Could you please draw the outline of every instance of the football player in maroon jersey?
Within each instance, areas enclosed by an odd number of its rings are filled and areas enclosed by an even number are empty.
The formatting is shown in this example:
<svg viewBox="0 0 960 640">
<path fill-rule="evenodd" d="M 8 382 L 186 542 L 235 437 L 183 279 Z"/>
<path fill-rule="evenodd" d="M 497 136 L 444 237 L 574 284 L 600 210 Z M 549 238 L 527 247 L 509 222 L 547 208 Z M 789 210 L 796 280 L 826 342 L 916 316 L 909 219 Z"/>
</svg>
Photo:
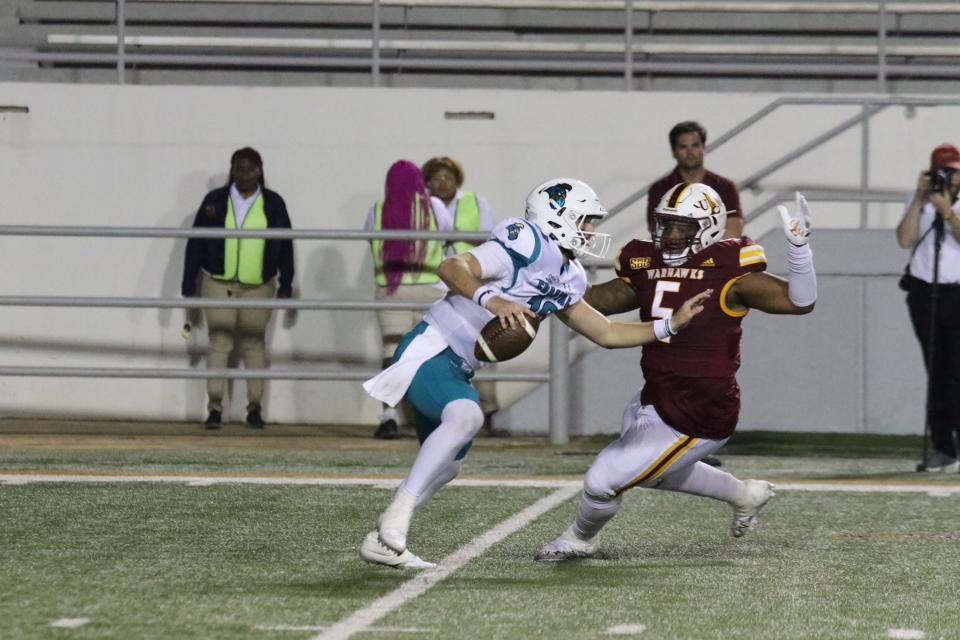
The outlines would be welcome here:
<svg viewBox="0 0 960 640">
<path fill-rule="evenodd" d="M 560 537 L 545 545 L 535 558 L 547 561 L 590 556 L 597 550 L 600 529 L 618 512 L 624 491 L 637 486 L 699 495 L 729 502 L 734 510 L 730 534 L 737 539 L 756 526 L 758 511 L 774 496 L 772 483 L 760 480 L 739 480 L 731 474 L 703 463 L 701 459 L 719 449 L 735 431 L 741 400 L 735 374 L 740 364 L 741 321 L 751 308 L 774 314 L 807 314 L 813 309 L 818 292 L 809 243 L 810 214 L 806 199 L 798 193 L 795 214 L 778 206 L 788 244 L 789 273 L 786 279 L 767 273 L 763 248 L 747 239 L 723 239 L 726 211 L 719 195 L 708 185 L 681 183 L 666 192 L 656 210 L 656 228 L 653 241 L 633 240 L 623 247 L 616 261 L 617 279 L 590 288 L 584 299 L 605 315 L 639 309 L 641 320 L 669 317 L 680 301 L 708 288 L 718 291 L 684 332 L 666 342 L 649 344 L 643 347 L 641 364 L 645 383 L 623 413 L 620 438 L 601 451 L 587 472 L 574 522 Z"/>
</svg>

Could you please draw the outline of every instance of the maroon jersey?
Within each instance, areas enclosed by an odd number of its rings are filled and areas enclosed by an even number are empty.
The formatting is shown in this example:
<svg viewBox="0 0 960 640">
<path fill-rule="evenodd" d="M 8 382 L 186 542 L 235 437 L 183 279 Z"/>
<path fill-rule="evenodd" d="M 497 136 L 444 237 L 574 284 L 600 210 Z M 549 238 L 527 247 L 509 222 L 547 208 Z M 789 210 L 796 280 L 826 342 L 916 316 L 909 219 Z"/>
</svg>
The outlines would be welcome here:
<svg viewBox="0 0 960 640">
<path fill-rule="evenodd" d="M 713 289 L 713 295 L 707 300 L 703 311 L 694 317 L 690 325 L 667 342 L 657 342 L 643 346 L 641 365 L 645 380 L 641 402 L 653 405 L 667 424 L 688 435 L 713 439 L 728 438 L 734 431 L 739 415 L 740 395 L 735 376 L 740 364 L 741 321 L 747 312 L 730 310 L 725 301 L 729 288 L 740 278 L 751 272 L 765 271 L 766 263 L 762 247 L 747 239 L 728 239 L 716 243 L 691 257 L 681 267 L 668 267 L 651 241 L 634 240 L 623 247 L 616 261 L 616 273 L 633 288 L 638 299 L 641 320 L 648 321 L 669 316 L 687 299 L 707 289 Z"/>
</svg>

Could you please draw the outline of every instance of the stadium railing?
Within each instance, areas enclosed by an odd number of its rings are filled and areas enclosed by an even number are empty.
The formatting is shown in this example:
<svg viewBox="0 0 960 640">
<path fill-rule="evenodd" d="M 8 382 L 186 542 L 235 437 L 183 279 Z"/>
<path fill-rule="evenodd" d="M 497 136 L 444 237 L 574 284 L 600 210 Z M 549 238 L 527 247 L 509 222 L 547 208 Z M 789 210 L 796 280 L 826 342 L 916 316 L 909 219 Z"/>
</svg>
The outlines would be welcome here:
<svg viewBox="0 0 960 640">
<path fill-rule="evenodd" d="M 432 239 L 482 241 L 488 234 L 476 232 L 313 230 L 306 229 L 247 231 L 219 229 L 147 228 L 133 227 L 0 225 L 0 236 L 38 236 L 124 238 L 159 238 L 232 237 L 363 240 L 382 239 Z M 0 306 L 37 307 L 143 308 L 257 308 L 337 311 L 391 309 L 425 309 L 429 304 L 416 303 L 357 300 L 290 299 L 254 300 L 189 298 L 38 296 L 0 296 Z M 197 378 L 296 380 L 365 380 L 379 373 L 380 369 L 302 368 L 233 369 L 78 367 L 0 366 L 0 376 L 20 377 L 182 379 Z M 479 372 L 476 378 L 515 382 L 550 382 L 550 439 L 556 444 L 565 444 L 569 439 L 568 410 L 566 406 L 569 396 L 569 329 L 555 318 L 551 323 L 550 372 Z"/>
<path fill-rule="evenodd" d="M 250 32 L 239 38 L 211 34 L 183 35 L 180 27 L 173 33 L 127 33 L 127 6 L 218 5 L 220 0 L 115 0 L 115 32 L 47 33 L 44 45 L 36 50 L 9 47 L 0 52 L 0 59 L 73 65 L 116 64 L 118 83 L 124 83 L 128 65 L 183 67 L 194 65 L 228 68 L 267 68 L 369 70 L 372 85 L 379 86 L 381 73 L 388 69 L 431 72 L 563 72 L 589 74 L 623 74 L 625 90 L 632 90 L 637 75 L 656 74 L 800 76 L 830 78 L 875 78 L 882 93 L 889 78 L 959 78 L 960 66 L 954 61 L 960 50 L 949 38 L 887 43 L 887 35 L 904 16 L 960 16 L 960 2 L 849 2 L 725 1 L 705 2 L 678 0 L 661 2 L 589 0 L 550 2 L 535 0 L 388 0 L 365 2 L 346 0 L 249 0 L 238 3 L 253 8 L 260 6 L 372 7 L 368 37 L 269 37 Z M 589 28 L 575 39 L 550 40 L 549 36 L 518 37 L 507 27 L 491 38 L 483 29 L 446 38 L 435 33 L 419 37 L 404 24 L 395 37 L 382 34 L 381 9 L 401 8 L 405 11 L 502 9 L 623 14 L 620 43 Z M 801 16 L 877 16 L 876 33 L 868 42 L 794 42 L 782 37 L 767 43 L 698 41 L 685 37 L 666 42 L 641 41 L 657 32 L 655 17 L 683 13 L 715 16 L 795 14 Z M 634 16 L 646 15 L 644 26 L 636 27 Z"/>
</svg>

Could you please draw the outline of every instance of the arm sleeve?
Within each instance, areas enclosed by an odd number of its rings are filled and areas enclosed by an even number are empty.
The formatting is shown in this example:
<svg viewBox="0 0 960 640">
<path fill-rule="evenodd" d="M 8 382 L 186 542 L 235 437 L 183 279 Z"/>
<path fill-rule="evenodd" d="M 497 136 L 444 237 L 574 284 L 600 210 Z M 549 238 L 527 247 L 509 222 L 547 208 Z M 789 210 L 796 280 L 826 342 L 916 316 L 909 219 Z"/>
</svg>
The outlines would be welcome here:
<svg viewBox="0 0 960 640">
<path fill-rule="evenodd" d="M 481 279 L 485 281 L 496 280 L 512 275 L 514 266 L 511 258 L 501 243 L 491 240 L 469 250 L 481 265 Z"/>
<path fill-rule="evenodd" d="M 787 241 L 788 281 L 788 297 L 793 304 L 799 307 L 806 307 L 813 304 L 818 297 L 817 282 L 812 257 L 812 251 L 808 244 L 798 247 Z"/>
</svg>

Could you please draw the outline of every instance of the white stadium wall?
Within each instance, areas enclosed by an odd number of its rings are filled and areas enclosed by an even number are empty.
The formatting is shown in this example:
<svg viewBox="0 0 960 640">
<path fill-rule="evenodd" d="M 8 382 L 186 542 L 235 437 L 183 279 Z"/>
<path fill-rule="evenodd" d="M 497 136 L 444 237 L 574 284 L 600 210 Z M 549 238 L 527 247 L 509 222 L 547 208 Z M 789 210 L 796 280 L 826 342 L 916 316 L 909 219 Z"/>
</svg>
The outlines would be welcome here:
<svg viewBox="0 0 960 640">
<path fill-rule="evenodd" d="M 576 176 L 592 184 L 610 207 L 672 166 L 665 132 L 680 119 L 698 119 L 717 137 L 776 96 L 733 94 L 297 88 L 246 88 L 0 84 L 0 106 L 24 106 L 30 112 L 0 111 L 0 181 L 3 224 L 187 227 L 204 193 L 225 181 L 230 152 L 248 144 L 263 153 L 267 184 L 284 196 L 296 228 L 358 229 L 370 204 L 381 195 L 385 169 L 398 158 L 421 162 L 434 155 L 453 155 L 466 165 L 467 186 L 488 197 L 497 218 L 520 214 L 527 189 L 552 175 Z M 845 431 L 916 432 L 922 392 L 920 359 L 902 311 L 902 296 L 884 280 L 855 280 L 830 284 L 813 319 L 748 318 L 743 374 L 745 427 Z M 183 310 L 2 307 L 0 365 L 182 367 L 204 348 L 204 331 L 195 332 L 190 345 L 181 336 Z M 131 296 L 177 297 L 185 240 L 6 237 L 2 238 L 3 295 Z M 0 378 L 0 415 L 126 419 L 199 419 L 204 412 L 203 381 L 27 378 Z M 373 312 L 301 312 L 294 323 L 280 311 L 268 333 L 276 366 L 376 366 L 380 347 Z M 872 120 L 870 184 L 876 188 L 909 188 L 933 145 L 951 137 L 956 108 L 889 109 Z M 809 106 L 785 108 L 708 157 L 708 167 L 737 180 L 857 112 L 858 106 Z M 296 290 L 302 298 L 372 299 L 372 264 L 364 241 L 296 241 Z M 376 422 L 380 407 L 364 396 L 357 382 L 270 382 L 266 404 L 268 420 L 301 423 Z M 860 130 L 855 128 L 765 179 L 763 191 L 742 194 L 746 210 L 775 190 L 795 184 L 847 187 L 859 186 Z M 574 424 L 574 433 L 617 430 L 616 408 L 628 398 L 602 396 L 606 377 L 639 380 L 635 354 L 592 353 L 574 375 L 589 375 L 574 416 L 599 415 Z M 500 418 L 512 428 L 534 432 L 546 429 L 545 404 L 537 407 L 535 393 Z M 856 225 L 857 205 L 820 205 L 814 221 L 818 228 Z M 607 226 L 621 240 L 644 234 L 642 207 L 635 204 Z M 541 335 L 530 356 L 504 370 L 541 370 L 546 366 L 547 338 Z M 871 222 L 887 228 L 895 222 L 899 207 L 871 207 Z M 534 385 L 499 384 L 504 404 L 526 395 Z M 867 385 L 875 396 L 898 401 L 899 412 L 876 408 L 863 396 Z M 889 234 L 889 271 L 898 271 L 906 258 Z M 444 112 L 491 111 L 493 120 L 448 119 Z M 243 411 L 243 382 L 234 382 L 233 418 Z M 860 375 L 866 361 L 886 368 Z M 756 235 L 770 227 L 760 220 L 749 230 Z"/>
</svg>

